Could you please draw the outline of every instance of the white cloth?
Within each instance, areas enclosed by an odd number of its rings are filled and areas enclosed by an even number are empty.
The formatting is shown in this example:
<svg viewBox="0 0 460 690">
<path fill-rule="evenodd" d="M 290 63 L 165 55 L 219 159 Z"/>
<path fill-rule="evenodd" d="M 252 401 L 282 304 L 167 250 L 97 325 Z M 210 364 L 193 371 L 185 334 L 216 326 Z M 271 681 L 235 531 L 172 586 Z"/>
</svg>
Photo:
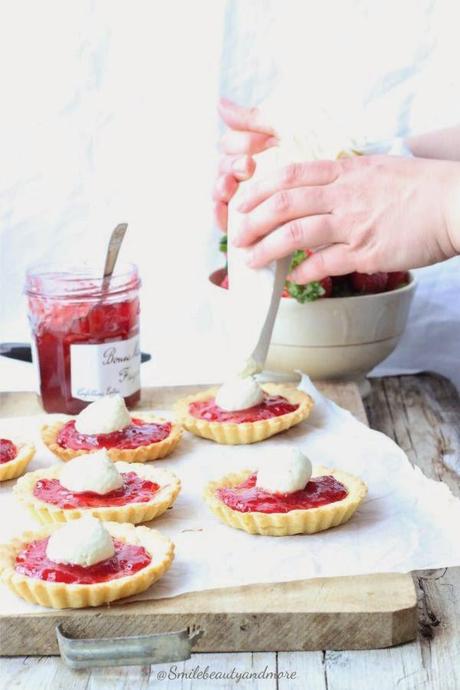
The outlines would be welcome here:
<svg viewBox="0 0 460 690">
<path fill-rule="evenodd" d="M 394 352 L 382 363 L 371 372 L 371 376 L 380 376 L 417 373 L 425 371 L 436 372 L 450 379 L 460 392 L 460 256 L 446 262 L 414 271 L 418 284 L 410 312 L 407 327 Z"/>
</svg>

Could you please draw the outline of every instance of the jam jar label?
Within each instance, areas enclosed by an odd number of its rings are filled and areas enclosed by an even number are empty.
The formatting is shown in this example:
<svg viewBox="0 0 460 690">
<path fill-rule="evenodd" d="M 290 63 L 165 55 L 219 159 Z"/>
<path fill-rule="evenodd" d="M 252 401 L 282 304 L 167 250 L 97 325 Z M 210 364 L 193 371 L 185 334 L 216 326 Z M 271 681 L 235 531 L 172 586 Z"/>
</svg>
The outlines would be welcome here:
<svg viewBox="0 0 460 690">
<path fill-rule="evenodd" d="M 139 338 L 137 335 L 129 339 L 101 344 L 70 344 L 71 380 L 71 391 L 72 397 L 86 401 L 93 401 L 102 396 L 119 393 L 124 398 L 140 390 L 140 369 L 141 355 L 139 345 Z"/>
</svg>

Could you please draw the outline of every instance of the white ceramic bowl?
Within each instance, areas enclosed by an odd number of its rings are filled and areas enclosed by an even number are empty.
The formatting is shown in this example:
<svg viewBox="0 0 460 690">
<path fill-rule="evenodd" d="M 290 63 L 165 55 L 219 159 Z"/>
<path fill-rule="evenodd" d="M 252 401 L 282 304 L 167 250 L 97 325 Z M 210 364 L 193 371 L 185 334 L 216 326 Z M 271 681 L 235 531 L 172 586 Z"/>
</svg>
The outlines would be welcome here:
<svg viewBox="0 0 460 690">
<path fill-rule="evenodd" d="M 327 298 L 304 304 L 298 303 L 295 299 L 282 298 L 266 363 L 266 369 L 279 372 L 291 372 L 296 369 L 300 369 L 316 379 L 357 379 L 362 378 L 393 351 L 405 327 L 410 305 L 415 288 L 415 279 L 411 276 L 409 285 L 394 290 L 377 294 L 338 298 Z M 229 292 L 218 285 L 225 274 L 225 269 L 219 269 L 209 276 L 209 285 L 215 320 L 225 329 L 227 297 Z"/>
</svg>

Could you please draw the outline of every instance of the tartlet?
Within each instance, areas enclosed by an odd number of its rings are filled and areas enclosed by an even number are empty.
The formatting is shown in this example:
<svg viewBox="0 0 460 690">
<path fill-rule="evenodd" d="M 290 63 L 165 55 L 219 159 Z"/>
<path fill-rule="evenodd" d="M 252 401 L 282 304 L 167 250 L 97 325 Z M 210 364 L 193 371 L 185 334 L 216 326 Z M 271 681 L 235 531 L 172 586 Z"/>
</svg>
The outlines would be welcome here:
<svg viewBox="0 0 460 690">
<path fill-rule="evenodd" d="M 24 442 L 15 442 L 10 439 L 0 439 L 12 445 L 16 452 L 15 456 L 13 458 L 6 461 L 0 462 L 0 482 L 16 478 L 22 475 L 33 458 L 35 453 L 35 447 L 33 444 Z"/>
<path fill-rule="evenodd" d="M 285 536 L 297 534 L 313 534 L 343 524 L 349 520 L 367 495 L 367 486 L 362 480 L 355 476 L 340 470 L 332 469 L 321 466 L 317 466 L 313 468 L 312 478 L 323 477 L 332 477 L 344 487 L 347 493 L 344 498 L 312 508 L 290 510 L 286 512 L 266 512 L 252 511 L 244 512 L 231 508 L 218 497 L 217 493 L 220 489 L 233 488 L 248 480 L 255 472 L 248 470 L 229 474 L 216 481 L 209 482 L 205 489 L 204 498 L 209 507 L 220 520 L 229 526 L 253 534 L 276 536 Z"/>
<path fill-rule="evenodd" d="M 142 547 L 150 558 L 149 563 L 132 574 L 89 584 L 74 583 L 70 584 L 60 581 L 49 581 L 21 573 L 17 571 L 17 557 L 33 544 L 47 538 L 60 526 L 56 524 L 44 526 L 38 532 L 26 532 L 21 537 L 14 539 L 7 545 L 0 546 L 0 571 L 3 582 L 17 595 L 29 602 L 56 609 L 93 607 L 98 606 L 145 591 L 169 569 L 174 557 L 174 546 L 172 542 L 157 531 L 143 526 L 139 527 L 129 524 L 122 524 L 106 521 L 105 526 L 114 540 L 129 546 Z"/>
<path fill-rule="evenodd" d="M 235 445 L 256 443 L 288 429 L 306 419 L 309 415 L 314 404 L 312 398 L 307 394 L 297 389 L 278 384 L 268 383 L 261 386 L 265 394 L 266 400 L 271 398 L 284 400 L 290 410 L 285 413 L 251 421 L 218 421 L 201 418 L 192 414 L 189 408 L 194 405 L 213 401 L 219 389 L 217 387 L 180 399 L 175 406 L 175 410 L 178 420 L 187 430 L 196 435 L 223 444 Z M 250 413 L 250 410 L 232 413 L 225 413 L 224 418 L 233 416 L 237 419 L 245 412 Z M 261 405 L 251 408 L 257 417 L 257 409 L 264 405 L 265 401 Z"/>
<path fill-rule="evenodd" d="M 151 412 L 138 412 L 132 416 L 132 426 L 138 421 L 142 423 L 155 425 L 164 430 L 162 438 L 151 443 L 141 444 L 134 447 L 126 448 L 111 446 L 112 441 L 108 437 L 114 438 L 119 432 L 111 434 L 86 435 L 90 442 L 96 444 L 88 448 L 73 448 L 63 445 L 60 440 L 60 436 L 66 428 L 75 423 L 73 419 L 62 421 L 58 421 L 42 427 L 42 440 L 52 453 L 64 461 L 68 461 L 78 456 L 93 452 L 98 449 L 106 447 L 108 455 L 112 461 L 119 461 L 141 463 L 163 458 L 170 454 L 178 444 L 181 438 L 182 430 L 179 424 L 160 417 Z M 75 431 L 79 438 L 85 438 L 85 436 Z M 93 439 L 99 439 L 100 446 Z M 109 446 L 103 445 L 105 441 Z"/>
<path fill-rule="evenodd" d="M 175 501 L 180 490 L 180 480 L 171 472 L 160 468 L 139 463 L 128 463 L 120 461 L 114 464 L 120 473 L 128 476 L 133 473 L 142 479 L 160 485 L 148 500 L 138 502 L 134 500 L 121 505 L 110 505 L 110 494 L 118 494 L 118 490 L 100 498 L 97 502 L 108 504 L 95 506 L 63 507 L 64 501 L 53 503 L 37 496 L 37 482 L 59 480 L 63 465 L 56 465 L 28 473 L 17 482 L 13 490 L 16 497 L 29 510 L 33 517 L 42 523 L 61 523 L 76 519 L 89 514 L 102 520 L 136 524 L 149 521 L 163 514 Z M 85 503 L 78 498 L 85 494 L 73 493 L 64 489 L 70 496 L 70 503 Z M 72 497 L 78 499 L 72 502 Z"/>
</svg>

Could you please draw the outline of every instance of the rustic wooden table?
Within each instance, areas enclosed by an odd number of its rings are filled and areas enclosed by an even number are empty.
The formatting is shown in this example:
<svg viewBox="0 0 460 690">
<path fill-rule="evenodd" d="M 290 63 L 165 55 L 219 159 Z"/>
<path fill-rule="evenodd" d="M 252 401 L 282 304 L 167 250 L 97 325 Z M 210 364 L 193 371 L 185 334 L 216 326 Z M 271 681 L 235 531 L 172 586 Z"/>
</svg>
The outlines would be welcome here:
<svg viewBox="0 0 460 690">
<path fill-rule="evenodd" d="M 57 657 L 18 657 L 0 660 L 0 688 L 22 690 L 85 690 L 90 688 L 96 690 L 131 688 L 138 690 L 153 688 L 196 690 L 239 687 L 245 690 L 366 690 L 378 684 L 379 690 L 459 690 L 460 683 L 460 567 L 444 570 L 416 572 L 414 576 L 419 596 L 419 636 L 413 643 L 382 650 L 339 652 L 333 651 L 311 652 L 209 654 L 195 654 L 189 661 L 141 668 L 131 667 L 74 672 L 67 669 Z M 416 464 L 430 477 L 446 483 L 456 495 L 460 497 L 460 398 L 449 382 L 432 374 L 389 378 L 371 381 L 372 391 L 366 402 L 370 425 L 391 437 L 404 449 L 412 463 Z"/>
</svg>

